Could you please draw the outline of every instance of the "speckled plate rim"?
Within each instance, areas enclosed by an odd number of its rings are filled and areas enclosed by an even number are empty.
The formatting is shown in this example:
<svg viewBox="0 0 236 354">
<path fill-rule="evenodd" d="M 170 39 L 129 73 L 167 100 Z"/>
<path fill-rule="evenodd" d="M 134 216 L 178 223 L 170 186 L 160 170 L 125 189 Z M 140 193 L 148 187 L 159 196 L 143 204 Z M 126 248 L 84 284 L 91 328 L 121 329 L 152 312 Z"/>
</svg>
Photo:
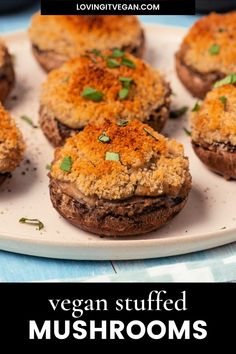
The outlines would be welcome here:
<svg viewBox="0 0 236 354">
<path fill-rule="evenodd" d="M 216 231 L 204 234 L 186 235 L 182 235 L 165 238 L 146 239 L 134 240 L 130 239 L 122 240 L 122 238 L 98 240 L 99 242 L 95 240 L 80 242 L 72 242 L 68 243 L 62 240 L 54 241 L 43 238 L 34 240 L 31 238 L 18 234 L 18 236 L 11 234 L 0 235 L 0 249 L 16 253 L 25 254 L 42 257 L 77 260 L 121 260 L 144 259 L 177 255 L 199 251 L 216 247 L 231 243 L 236 241 L 236 227 L 229 229 Z M 143 25 L 150 31 L 154 31 L 158 28 L 162 28 L 166 31 L 178 31 L 181 36 L 188 30 L 180 27 L 150 24 Z M 2 37 L 8 40 L 17 40 L 25 36 L 26 31 L 20 30 L 20 31 L 3 34 Z"/>
</svg>

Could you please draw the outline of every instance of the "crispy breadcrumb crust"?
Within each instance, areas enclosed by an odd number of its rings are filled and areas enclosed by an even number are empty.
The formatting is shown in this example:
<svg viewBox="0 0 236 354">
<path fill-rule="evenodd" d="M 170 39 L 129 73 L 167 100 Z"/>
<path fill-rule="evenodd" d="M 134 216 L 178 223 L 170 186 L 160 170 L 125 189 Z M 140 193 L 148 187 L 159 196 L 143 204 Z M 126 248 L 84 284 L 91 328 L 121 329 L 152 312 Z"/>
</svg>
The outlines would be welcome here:
<svg viewBox="0 0 236 354">
<path fill-rule="evenodd" d="M 63 124 L 74 129 L 81 129 L 89 123 L 112 116 L 118 119 L 126 119 L 131 120 L 136 118 L 142 121 L 147 121 L 154 110 L 166 103 L 166 96 L 170 96 L 170 89 L 168 84 L 164 80 L 158 70 L 150 67 L 147 63 L 128 54 L 124 56 L 131 60 L 137 67 L 133 69 L 123 65 L 117 68 L 108 68 L 106 59 L 89 52 L 87 55 L 72 60 L 64 65 L 59 69 L 55 70 L 49 74 L 47 80 L 43 86 L 41 96 L 41 107 L 47 110 L 47 115 L 54 117 Z M 86 87 L 91 87 L 103 93 L 103 99 L 99 102 L 94 102 L 81 96 L 81 94 Z M 130 87 L 128 99 L 120 100 L 118 96 L 122 86 L 121 77 L 131 78 L 133 81 Z M 112 51 L 107 51 L 102 54 L 108 56 L 112 54 Z M 122 58 L 116 58 L 117 62 L 121 63 Z"/>
<path fill-rule="evenodd" d="M 9 113 L 5 111 L 0 103 L 0 173 L 3 174 L 8 172 L 12 172 L 20 163 L 23 158 L 23 154 L 25 149 L 25 147 L 22 136 L 19 130 L 16 126 L 14 122 Z"/>
<path fill-rule="evenodd" d="M 208 93 L 199 111 L 192 113 L 191 121 L 192 125 L 192 140 L 200 144 L 208 143 L 209 144 L 219 143 L 230 144 L 236 147 L 236 86 L 232 85 L 224 85 L 224 86 L 214 89 Z M 222 103 L 222 97 L 224 98 Z"/>
<path fill-rule="evenodd" d="M 59 54 L 64 55 L 68 58 L 73 58 L 86 51 L 95 48 L 102 50 L 114 48 L 138 47 L 141 44 L 143 31 L 137 16 L 64 16 L 42 16 L 38 13 L 33 16 L 31 25 L 29 30 L 29 34 L 32 44 L 37 46 L 42 51 L 54 51 Z"/>
<path fill-rule="evenodd" d="M 197 21 L 190 30 L 182 43 L 179 53 L 181 53 L 181 58 L 184 64 L 200 73 L 205 74 L 212 72 L 219 72 L 224 74 L 228 74 L 236 71 L 236 11 L 224 14 L 219 14 L 213 13 Z M 210 54 L 210 48 L 214 45 L 218 45 L 220 49 L 219 53 L 215 55 Z"/>
<path fill-rule="evenodd" d="M 174 140 L 169 140 L 155 131 L 149 126 L 144 124 L 137 120 L 133 120 L 125 127 L 118 126 L 115 122 L 107 121 L 101 125 L 89 125 L 80 133 L 68 139 L 64 146 L 55 150 L 55 157 L 51 171 L 51 178 L 55 179 L 62 183 L 70 183 L 75 195 L 77 190 L 87 197 L 96 197 L 108 200 L 119 200 L 135 196 L 158 196 L 167 195 L 172 197 L 176 197 L 187 180 L 191 184 L 188 159 L 184 155 L 183 146 Z M 71 171 L 67 173 L 60 168 L 62 162 L 65 157 L 69 157 L 73 160 Z M 107 152 L 111 152 L 119 154 L 119 161 L 107 161 L 105 158 Z M 99 136 L 104 133 L 112 140 L 108 143 L 103 143 L 98 140 Z"/>
</svg>

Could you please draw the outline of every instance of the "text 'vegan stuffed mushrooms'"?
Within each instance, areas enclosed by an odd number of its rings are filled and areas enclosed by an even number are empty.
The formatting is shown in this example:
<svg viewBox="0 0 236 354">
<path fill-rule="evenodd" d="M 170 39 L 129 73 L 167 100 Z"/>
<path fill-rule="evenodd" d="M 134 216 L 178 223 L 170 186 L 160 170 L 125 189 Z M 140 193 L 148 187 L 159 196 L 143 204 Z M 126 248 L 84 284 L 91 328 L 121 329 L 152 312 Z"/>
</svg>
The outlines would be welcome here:
<svg viewBox="0 0 236 354">
<path fill-rule="evenodd" d="M 144 32 L 136 16 L 50 16 L 43 16 L 36 14 L 32 19 L 32 23 L 29 32 L 35 57 L 45 70 L 49 71 L 59 67 L 65 62 L 84 53 L 86 51 L 95 48 L 99 50 L 105 50 L 117 48 L 128 52 L 136 56 L 142 56 L 144 49 Z"/>
<path fill-rule="evenodd" d="M 4 102 L 5 100 L 8 96 L 12 89 L 14 85 L 15 80 L 15 76 L 13 66 L 12 59 L 4 42 L 0 39 L 0 102 Z"/>
<path fill-rule="evenodd" d="M 201 107 L 199 106 L 196 112 L 192 112 L 192 144 L 195 151 L 199 158 L 212 170 L 222 175 L 227 179 L 236 179 L 236 86 L 231 84 L 222 84 L 225 82 L 234 80 L 236 84 L 236 75 L 231 75 L 220 83 L 219 82 L 219 87 L 208 93 Z"/>
<path fill-rule="evenodd" d="M 176 65 L 178 76 L 189 91 L 195 96 L 202 99 L 211 88 L 215 82 L 223 78 L 229 74 L 236 72 L 236 12 L 232 12 L 225 14 L 211 14 L 197 21 L 184 39 L 180 48 L 176 56 Z"/>
<path fill-rule="evenodd" d="M 96 50 L 71 61 L 65 64 L 60 68 L 51 72 L 42 88 L 40 107 L 40 125 L 46 136 L 53 145 L 58 146 L 64 143 L 65 139 L 81 130 L 88 124 L 105 118 L 114 117 L 118 120 L 123 119 L 128 120 L 137 119 L 150 125 L 160 132 L 169 116 L 170 96 L 171 92 L 169 86 L 165 81 L 159 71 L 151 67 L 143 61 L 129 54 L 117 50 L 101 52 Z"/>
<path fill-rule="evenodd" d="M 53 205 L 58 212 L 71 223 L 82 229 L 99 235 L 120 236 L 141 234 L 157 229 L 165 224 L 177 214 L 185 205 L 191 186 L 191 179 L 188 160 L 184 155 L 183 146 L 174 140 L 169 140 L 155 131 L 149 126 L 137 120 L 114 122 L 108 121 L 98 125 L 89 125 L 81 132 L 68 139 L 64 146 L 56 149 L 55 155 L 50 174 L 50 194 Z"/>
<path fill-rule="evenodd" d="M 0 103 L 0 184 L 6 179 L 10 172 L 13 172 L 20 163 L 23 158 L 23 152 L 24 154 L 25 147 L 22 136 L 19 130 L 16 126 L 14 122 L 9 113 L 5 111 Z"/>
</svg>

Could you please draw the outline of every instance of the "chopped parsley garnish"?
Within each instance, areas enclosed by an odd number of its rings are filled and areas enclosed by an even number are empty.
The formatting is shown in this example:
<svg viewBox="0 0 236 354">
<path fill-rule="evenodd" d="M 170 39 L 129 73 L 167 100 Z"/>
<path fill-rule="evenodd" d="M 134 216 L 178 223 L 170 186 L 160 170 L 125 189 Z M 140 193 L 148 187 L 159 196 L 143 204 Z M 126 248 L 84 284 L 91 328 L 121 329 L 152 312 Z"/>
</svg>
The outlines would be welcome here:
<svg viewBox="0 0 236 354">
<path fill-rule="evenodd" d="M 186 128 L 184 127 L 183 129 L 185 133 L 187 136 L 191 136 L 192 135 L 191 131 L 190 131 Z"/>
<path fill-rule="evenodd" d="M 107 143 L 111 141 L 110 137 L 105 134 L 107 133 L 103 132 L 102 135 L 101 134 L 98 138 L 99 141 L 103 143 Z"/>
<path fill-rule="evenodd" d="M 120 67 L 120 64 L 117 60 L 108 58 L 107 61 L 107 66 L 110 68 L 116 68 Z"/>
<path fill-rule="evenodd" d="M 20 219 L 19 222 L 19 223 L 31 225 L 36 226 L 39 231 L 44 228 L 44 224 L 38 219 L 34 219 L 24 218 L 24 217 Z"/>
<path fill-rule="evenodd" d="M 121 63 L 121 64 L 130 68 L 135 69 L 136 67 L 135 63 L 131 60 L 125 57 L 123 57 Z"/>
<path fill-rule="evenodd" d="M 227 31 L 226 28 L 220 28 L 219 27 L 218 32 L 222 33 Z"/>
<path fill-rule="evenodd" d="M 121 127 L 124 127 L 128 125 L 129 121 L 125 120 L 121 120 L 117 122 L 117 125 Z"/>
<path fill-rule="evenodd" d="M 155 135 L 151 134 L 153 133 L 148 130 L 149 129 L 144 128 L 143 130 L 150 136 L 156 140 L 158 141 L 158 140 Z"/>
<path fill-rule="evenodd" d="M 120 161 L 120 157 L 119 153 L 113 152 L 106 152 L 105 159 L 105 160 L 110 161 Z"/>
<path fill-rule="evenodd" d="M 131 83 L 133 82 L 133 79 L 128 77 L 119 77 L 119 79 L 122 83 L 123 87 L 129 88 Z"/>
<path fill-rule="evenodd" d="M 216 88 L 229 84 L 235 84 L 236 82 L 236 74 L 232 74 L 234 73 L 230 74 L 223 79 L 218 81 L 214 84 L 214 88 Z"/>
<path fill-rule="evenodd" d="M 96 64 L 97 62 L 97 60 L 93 57 L 91 56 L 91 52 L 87 52 L 89 53 L 86 53 L 80 56 L 87 58 L 89 58 L 92 62 Z"/>
<path fill-rule="evenodd" d="M 20 118 L 31 126 L 35 129 L 39 128 L 38 127 L 38 126 L 33 123 L 33 120 L 29 117 L 25 115 L 22 115 Z"/>
<path fill-rule="evenodd" d="M 114 48 L 111 56 L 114 58 L 119 58 L 124 56 L 125 54 L 125 52 L 120 50 L 116 48 L 115 49 Z"/>
<path fill-rule="evenodd" d="M 194 106 L 192 110 L 192 112 L 198 112 L 199 111 L 201 107 L 198 101 L 197 101 Z"/>
<path fill-rule="evenodd" d="M 61 81 L 63 83 L 68 83 L 70 79 L 70 76 L 68 76 L 64 77 Z"/>
<path fill-rule="evenodd" d="M 217 44 L 213 44 L 209 49 L 209 53 L 212 55 L 216 55 L 219 54 L 221 49 L 219 45 Z"/>
<path fill-rule="evenodd" d="M 85 87 L 82 93 L 81 92 L 81 96 L 89 100 L 91 100 L 95 102 L 100 102 L 103 98 L 103 94 L 102 92 L 95 89 L 91 87 Z"/>
<path fill-rule="evenodd" d="M 70 172 L 72 167 L 73 162 L 71 157 L 69 156 L 68 156 L 64 157 L 64 158 L 60 165 L 60 169 L 65 172 Z"/>
<path fill-rule="evenodd" d="M 224 110 L 226 108 L 227 102 L 227 97 L 226 96 L 223 96 L 219 97 L 219 99 L 222 103 L 224 106 Z"/>
<path fill-rule="evenodd" d="M 52 166 L 50 165 L 52 164 L 47 164 L 46 167 L 46 169 L 50 171 Z"/>
<path fill-rule="evenodd" d="M 172 111 L 170 113 L 170 117 L 171 119 L 175 119 L 180 117 L 185 114 L 188 110 L 188 107 L 186 106 L 184 106 L 180 108 Z"/>
<path fill-rule="evenodd" d="M 119 92 L 119 99 L 122 100 L 126 99 L 128 97 L 129 93 L 129 89 L 124 87 L 125 88 L 122 88 Z"/>
<path fill-rule="evenodd" d="M 98 56 L 101 56 L 101 51 L 95 48 L 91 51 L 94 55 Z"/>
<path fill-rule="evenodd" d="M 126 99 L 128 97 L 129 93 L 130 86 L 133 81 L 133 79 L 128 77 L 119 77 L 120 82 L 121 82 L 123 87 L 119 92 L 119 99 L 122 100 Z"/>
</svg>

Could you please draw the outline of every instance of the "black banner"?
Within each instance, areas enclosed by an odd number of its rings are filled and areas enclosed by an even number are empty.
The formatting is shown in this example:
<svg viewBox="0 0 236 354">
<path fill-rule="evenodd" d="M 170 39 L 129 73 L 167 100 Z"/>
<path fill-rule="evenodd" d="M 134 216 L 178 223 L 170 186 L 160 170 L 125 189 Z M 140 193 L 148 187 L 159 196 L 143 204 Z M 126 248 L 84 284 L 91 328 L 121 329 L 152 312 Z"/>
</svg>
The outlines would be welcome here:
<svg viewBox="0 0 236 354">
<path fill-rule="evenodd" d="M 136 0 L 89 0 L 41 0 L 41 14 L 44 15 L 191 15 L 195 14 L 195 0 L 146 0 L 142 1 Z"/>
<path fill-rule="evenodd" d="M 27 345 L 36 346 L 56 344 L 62 346 L 74 343 L 79 349 L 83 345 L 87 346 L 100 343 L 121 345 L 132 344 L 140 345 L 146 343 L 154 344 L 156 348 L 175 344 L 175 348 L 181 345 L 188 346 L 193 344 L 197 348 L 204 348 L 208 345 L 216 346 L 227 342 L 228 349 L 234 343 L 235 333 L 234 319 L 236 315 L 236 284 L 213 284 L 135 283 L 111 283 L 101 284 L 95 283 L 7 284 L 0 284 L 1 303 L 0 308 L 1 327 L 0 336 L 2 347 L 6 342 L 8 350 L 12 346 Z"/>
</svg>

